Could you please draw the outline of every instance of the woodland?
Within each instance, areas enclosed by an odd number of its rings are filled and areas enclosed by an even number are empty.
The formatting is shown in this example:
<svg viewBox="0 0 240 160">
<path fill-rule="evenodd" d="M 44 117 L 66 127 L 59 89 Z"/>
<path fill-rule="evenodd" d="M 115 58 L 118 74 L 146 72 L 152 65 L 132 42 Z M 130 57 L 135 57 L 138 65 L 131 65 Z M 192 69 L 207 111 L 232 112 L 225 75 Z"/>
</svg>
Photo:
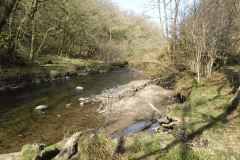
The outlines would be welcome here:
<svg viewBox="0 0 240 160">
<path fill-rule="evenodd" d="M 175 0 L 167 1 L 155 0 L 149 1 L 148 6 L 159 9 L 159 24 L 148 21 L 149 16 L 144 14 L 138 15 L 131 11 L 121 11 L 118 7 L 108 0 L 64 0 L 60 2 L 53 0 L 4 0 L 0 2 L 0 7 L 2 11 L 0 14 L 0 58 L 1 68 L 18 67 L 23 67 L 30 63 L 38 63 L 38 57 L 50 54 L 60 58 L 67 58 L 103 60 L 105 62 L 109 62 L 120 59 L 128 61 L 133 66 L 151 71 L 156 76 L 167 76 L 176 74 L 180 71 L 189 71 L 196 75 L 198 83 L 202 76 L 210 75 L 215 70 L 226 64 L 239 63 L 239 13 L 240 5 L 238 0 L 194 0 L 190 6 L 179 7 L 185 1 Z"/>
<path fill-rule="evenodd" d="M 179 103 L 167 106 L 166 118 L 174 119 L 176 116 L 180 123 L 173 127 L 170 136 L 161 131 L 152 135 L 145 132 L 140 132 L 127 143 L 121 141 L 122 136 L 117 144 L 104 135 L 85 135 L 78 140 L 78 152 L 76 159 L 212 159 L 240 159 L 239 148 L 240 141 L 239 137 L 240 111 L 240 66 L 240 0 L 193 0 L 187 5 L 187 0 L 146 0 L 146 10 L 157 9 L 159 17 L 158 23 L 149 21 L 150 17 L 144 12 L 138 15 L 133 11 L 124 11 L 108 0 L 0 0 L 0 88 L 6 75 L 13 74 L 10 70 L 15 69 L 20 72 L 27 68 L 27 72 L 35 72 L 35 68 L 49 67 L 53 78 L 61 73 L 56 70 L 55 66 L 62 67 L 61 72 L 68 72 L 72 69 L 83 68 L 85 72 L 91 70 L 87 67 L 98 69 L 99 63 L 103 66 L 115 62 L 128 63 L 130 68 L 135 68 L 143 71 L 147 77 L 156 83 L 166 81 L 171 85 Z M 44 151 L 36 151 L 36 147 L 32 149 L 30 143 L 22 147 L 21 157 L 32 157 L 24 159 L 30 159 Z M 57 144 L 46 148 L 44 152 L 55 149 Z M 4 81 L 9 82 L 12 78 L 10 77 Z M 59 60 L 64 61 L 62 65 Z"/>
</svg>

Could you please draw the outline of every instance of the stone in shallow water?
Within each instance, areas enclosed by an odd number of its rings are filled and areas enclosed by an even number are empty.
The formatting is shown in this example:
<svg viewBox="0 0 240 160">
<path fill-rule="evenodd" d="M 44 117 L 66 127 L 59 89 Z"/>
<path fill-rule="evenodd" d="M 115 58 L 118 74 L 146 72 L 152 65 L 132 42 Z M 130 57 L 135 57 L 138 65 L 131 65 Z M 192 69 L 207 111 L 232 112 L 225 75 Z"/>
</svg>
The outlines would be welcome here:
<svg viewBox="0 0 240 160">
<path fill-rule="evenodd" d="M 72 104 L 71 102 L 70 104 L 66 104 L 66 107 L 70 107 Z"/>
<path fill-rule="evenodd" d="M 77 86 L 76 89 L 79 90 L 83 90 L 84 88 L 80 86 Z"/>
<path fill-rule="evenodd" d="M 39 110 L 43 110 L 48 108 L 49 107 L 45 105 L 42 105 L 38 106 L 34 109 Z"/>
<path fill-rule="evenodd" d="M 83 101 L 86 100 L 82 97 L 77 100 Z"/>
</svg>

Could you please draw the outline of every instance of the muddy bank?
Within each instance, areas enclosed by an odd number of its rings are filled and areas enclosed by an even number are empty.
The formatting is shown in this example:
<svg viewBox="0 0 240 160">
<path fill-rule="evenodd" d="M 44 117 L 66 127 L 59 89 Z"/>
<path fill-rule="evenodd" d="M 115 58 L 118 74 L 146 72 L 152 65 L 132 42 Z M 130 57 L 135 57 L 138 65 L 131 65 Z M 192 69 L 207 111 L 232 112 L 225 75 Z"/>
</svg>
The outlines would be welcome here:
<svg viewBox="0 0 240 160">
<path fill-rule="evenodd" d="M 156 112 L 150 107 L 149 103 L 155 106 L 160 112 L 165 113 L 167 112 L 167 106 L 173 103 L 173 91 L 169 89 L 166 89 L 158 85 L 156 85 L 156 81 L 140 80 L 136 81 L 133 81 L 125 86 L 128 86 L 115 94 L 113 94 L 102 101 L 102 103 L 98 111 L 99 113 L 103 114 L 106 119 L 106 124 L 103 132 L 107 133 L 108 135 L 121 134 L 123 129 L 141 120 L 150 120 L 155 116 Z"/>
</svg>

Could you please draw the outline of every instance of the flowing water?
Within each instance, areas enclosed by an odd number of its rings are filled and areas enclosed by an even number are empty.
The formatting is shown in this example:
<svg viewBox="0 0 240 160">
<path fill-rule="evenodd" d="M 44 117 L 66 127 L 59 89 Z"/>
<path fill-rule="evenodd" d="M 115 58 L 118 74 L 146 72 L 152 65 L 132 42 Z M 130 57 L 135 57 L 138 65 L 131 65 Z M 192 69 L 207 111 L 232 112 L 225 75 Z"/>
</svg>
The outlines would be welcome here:
<svg viewBox="0 0 240 160">
<path fill-rule="evenodd" d="M 104 121 L 103 117 L 95 112 L 98 107 L 99 103 L 88 103 L 81 106 L 78 99 L 82 97 L 85 98 L 100 94 L 105 90 L 121 85 L 129 83 L 137 78 L 134 72 L 132 72 L 128 69 L 117 69 L 110 72 L 92 75 L 71 78 L 66 81 L 55 81 L 29 85 L 23 88 L 18 88 L 9 92 L 1 93 L 0 98 L 0 154 L 5 153 L 20 151 L 22 145 L 29 143 L 42 143 L 49 145 L 56 143 L 73 132 L 100 127 Z M 44 105 L 48 106 L 48 110 L 40 111 L 34 108 L 40 105 Z M 85 88 L 82 90 L 76 90 L 77 85 Z M 71 103 L 71 106 L 66 105 Z"/>
</svg>

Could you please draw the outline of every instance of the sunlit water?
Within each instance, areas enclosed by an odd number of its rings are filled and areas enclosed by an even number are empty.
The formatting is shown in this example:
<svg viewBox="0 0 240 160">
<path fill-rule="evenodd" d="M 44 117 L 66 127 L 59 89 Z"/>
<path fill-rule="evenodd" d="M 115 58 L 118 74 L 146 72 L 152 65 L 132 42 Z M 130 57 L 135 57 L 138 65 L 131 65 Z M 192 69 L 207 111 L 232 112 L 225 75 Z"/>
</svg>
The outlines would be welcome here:
<svg viewBox="0 0 240 160">
<path fill-rule="evenodd" d="M 100 127 L 104 121 L 103 117 L 95 112 L 95 109 L 98 108 L 99 103 L 88 103 L 81 106 L 78 99 L 81 97 L 88 97 L 102 93 L 104 90 L 128 83 L 138 78 L 134 72 L 132 72 L 128 69 L 117 69 L 110 72 L 92 75 L 71 78 L 66 81 L 55 81 L 38 84 L 33 84 L 23 88 L 19 88 L 7 93 L 2 93 L 0 96 L 0 154 L 10 152 L 19 151 L 22 145 L 28 143 L 43 143 L 47 145 L 50 145 L 59 141 L 73 132 L 96 128 Z M 48 106 L 48 110 L 40 111 L 33 109 L 39 105 L 44 105 Z M 82 90 L 76 90 L 77 85 L 85 88 Z M 70 108 L 66 105 L 71 103 Z"/>
</svg>

